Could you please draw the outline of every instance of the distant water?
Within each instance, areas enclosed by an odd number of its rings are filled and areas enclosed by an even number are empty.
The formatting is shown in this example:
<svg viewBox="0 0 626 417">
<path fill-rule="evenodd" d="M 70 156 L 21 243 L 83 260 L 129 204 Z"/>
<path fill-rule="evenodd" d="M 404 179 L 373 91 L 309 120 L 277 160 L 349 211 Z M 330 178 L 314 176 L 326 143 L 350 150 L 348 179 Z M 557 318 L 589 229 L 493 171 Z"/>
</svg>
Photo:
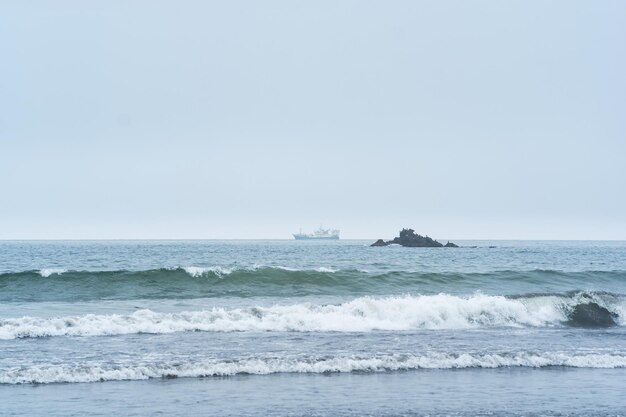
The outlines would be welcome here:
<svg viewBox="0 0 626 417">
<path fill-rule="evenodd" d="M 626 416 L 626 242 L 539 242 L 493 241 L 459 242 L 463 248 L 370 248 L 367 241 L 76 241 L 40 242 L 0 241 L 0 415 L 279 415 L 300 416 L 483 415 Z M 582 308 L 611 318 L 613 327 L 575 314 Z"/>
</svg>

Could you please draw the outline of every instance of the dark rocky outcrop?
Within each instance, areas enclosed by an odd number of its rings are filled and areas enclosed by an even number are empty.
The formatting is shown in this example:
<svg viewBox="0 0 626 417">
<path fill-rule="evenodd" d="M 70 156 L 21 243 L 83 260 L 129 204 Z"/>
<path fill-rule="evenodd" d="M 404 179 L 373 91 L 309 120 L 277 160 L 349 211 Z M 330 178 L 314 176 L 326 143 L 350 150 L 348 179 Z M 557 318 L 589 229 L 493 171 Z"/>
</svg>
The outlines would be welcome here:
<svg viewBox="0 0 626 417">
<path fill-rule="evenodd" d="M 417 235 L 413 229 L 402 229 L 399 234 L 399 236 L 389 241 L 385 241 L 380 239 L 370 246 L 385 246 L 393 244 L 398 244 L 407 247 L 445 247 L 441 243 L 427 236 L 422 236 L 418 234 Z M 453 243 L 449 242 L 445 245 L 447 247 L 459 247 Z"/>
<path fill-rule="evenodd" d="M 590 303 L 577 304 L 569 315 L 568 320 L 569 318 L 568 324 L 575 327 L 592 328 L 601 328 L 615 326 L 616 324 L 615 320 L 618 316 L 614 313 L 594 302 L 588 302 Z"/>
<path fill-rule="evenodd" d="M 444 246 L 445 247 L 449 247 L 458 248 L 459 246 L 453 243 L 448 241 Z"/>
</svg>

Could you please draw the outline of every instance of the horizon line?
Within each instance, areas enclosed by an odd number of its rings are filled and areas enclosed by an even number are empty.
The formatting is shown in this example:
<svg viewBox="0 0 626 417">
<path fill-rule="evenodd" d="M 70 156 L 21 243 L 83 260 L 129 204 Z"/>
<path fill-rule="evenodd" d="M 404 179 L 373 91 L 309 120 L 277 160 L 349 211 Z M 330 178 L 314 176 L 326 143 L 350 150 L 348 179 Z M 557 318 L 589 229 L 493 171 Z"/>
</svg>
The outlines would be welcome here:
<svg viewBox="0 0 626 417">
<path fill-rule="evenodd" d="M 293 238 L 0 238 L 0 242 L 23 241 L 21 242 L 36 241 L 44 242 L 47 241 L 141 241 L 295 241 L 299 241 Z M 626 241 L 626 238 L 622 239 L 611 239 L 577 238 L 573 239 L 553 238 L 538 238 L 534 239 L 522 238 L 524 239 L 508 238 L 451 238 L 451 240 L 462 241 L 560 241 L 595 241 L 618 242 Z M 325 242 L 376 240 L 379 238 L 341 238 L 334 240 L 321 240 Z"/>
</svg>

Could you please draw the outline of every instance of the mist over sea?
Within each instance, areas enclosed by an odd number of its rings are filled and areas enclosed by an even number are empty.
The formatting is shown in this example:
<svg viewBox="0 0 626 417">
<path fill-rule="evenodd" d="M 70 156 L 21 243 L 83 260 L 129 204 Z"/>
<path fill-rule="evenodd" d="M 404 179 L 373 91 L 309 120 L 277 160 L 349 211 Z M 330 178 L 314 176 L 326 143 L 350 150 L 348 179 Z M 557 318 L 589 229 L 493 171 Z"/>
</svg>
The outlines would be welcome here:
<svg viewBox="0 0 626 417">
<path fill-rule="evenodd" d="M 368 247 L 371 241 L 213 241 L 2 241 L 0 249 L 0 415 L 211 415 L 368 416 L 425 415 L 626 416 L 626 241 L 459 241 L 461 248 Z M 587 320 L 576 313 L 582 306 L 610 318 L 611 323 Z"/>
</svg>

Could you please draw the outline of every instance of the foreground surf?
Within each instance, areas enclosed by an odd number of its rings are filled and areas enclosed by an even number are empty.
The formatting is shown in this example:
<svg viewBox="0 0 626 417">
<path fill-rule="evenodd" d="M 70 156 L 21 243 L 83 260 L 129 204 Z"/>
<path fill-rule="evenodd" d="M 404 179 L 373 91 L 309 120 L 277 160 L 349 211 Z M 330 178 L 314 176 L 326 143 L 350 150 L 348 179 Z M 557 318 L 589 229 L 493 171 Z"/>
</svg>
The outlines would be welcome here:
<svg viewBox="0 0 626 417">
<path fill-rule="evenodd" d="M 539 354 L 524 352 L 516 352 L 507 354 L 446 354 L 432 353 L 424 355 L 392 355 L 369 357 L 359 357 L 355 356 L 330 358 L 284 359 L 271 358 L 265 359 L 247 359 L 227 361 L 207 360 L 182 363 L 159 363 L 138 365 L 122 364 L 118 365 L 88 364 L 53 366 L 36 366 L 4 370 L 0 370 L 0 384 L 51 383 L 75 383 L 162 378 L 231 376 L 241 374 L 265 375 L 279 373 L 333 373 L 406 371 L 424 369 L 452 369 L 518 367 L 540 368 L 547 367 L 596 368 L 626 368 L 626 354 L 570 354 L 559 352 L 547 352 Z"/>
</svg>

